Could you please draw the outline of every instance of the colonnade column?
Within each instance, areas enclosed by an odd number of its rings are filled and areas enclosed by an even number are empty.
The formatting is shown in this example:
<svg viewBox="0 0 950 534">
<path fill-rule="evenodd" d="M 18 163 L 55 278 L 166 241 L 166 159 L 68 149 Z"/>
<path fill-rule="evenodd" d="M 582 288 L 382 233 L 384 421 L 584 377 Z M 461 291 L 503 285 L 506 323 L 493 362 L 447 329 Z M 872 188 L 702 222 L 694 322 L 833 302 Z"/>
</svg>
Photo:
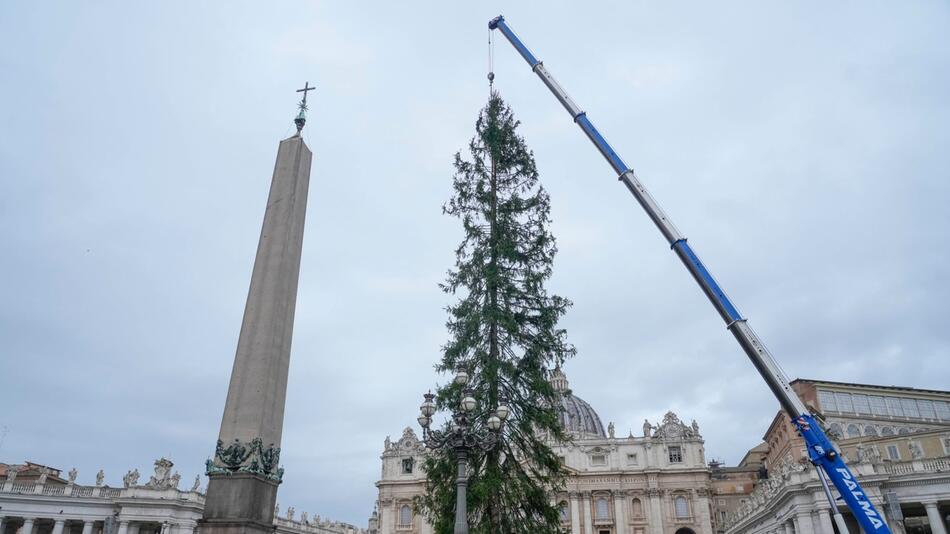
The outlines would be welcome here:
<svg viewBox="0 0 950 534">
<path fill-rule="evenodd" d="M 86 520 L 88 521 L 84 521 L 83 525 L 82 532 L 81 534 L 92 534 L 94 526 L 94 521 L 90 521 Z"/>
<path fill-rule="evenodd" d="M 24 522 L 21 530 L 21 534 L 32 534 L 34 528 L 35 518 L 24 518 Z"/>
<path fill-rule="evenodd" d="M 570 501 L 571 521 L 571 534 L 581 534 L 580 513 L 579 507 L 580 507 L 579 493 L 573 492 L 569 494 Z"/>
<path fill-rule="evenodd" d="M 585 522 L 585 534 L 593 534 L 593 523 L 591 501 L 591 494 L 588 492 L 583 493 L 584 524 Z"/>
<path fill-rule="evenodd" d="M 120 521 L 119 524 L 117 534 L 128 534 L 129 525 L 129 521 Z"/>
<path fill-rule="evenodd" d="M 5 516 L 0 516 L 0 534 L 3 534 L 5 526 Z"/>
<path fill-rule="evenodd" d="M 936 501 L 922 502 L 925 507 L 932 533 L 933 534 L 947 534 L 946 526 L 945 526 L 944 521 L 940 514 L 938 505 Z"/>
<path fill-rule="evenodd" d="M 624 492 L 621 490 L 617 490 L 613 492 L 614 501 L 615 531 L 616 534 L 627 534 L 628 528 L 625 511 Z"/>
<path fill-rule="evenodd" d="M 141 525 L 138 523 L 130 523 L 129 525 L 129 529 L 128 534 L 139 534 L 140 529 Z"/>
<path fill-rule="evenodd" d="M 65 519 L 56 519 L 52 530 L 52 534 L 62 534 L 64 529 L 65 523 Z"/>
</svg>

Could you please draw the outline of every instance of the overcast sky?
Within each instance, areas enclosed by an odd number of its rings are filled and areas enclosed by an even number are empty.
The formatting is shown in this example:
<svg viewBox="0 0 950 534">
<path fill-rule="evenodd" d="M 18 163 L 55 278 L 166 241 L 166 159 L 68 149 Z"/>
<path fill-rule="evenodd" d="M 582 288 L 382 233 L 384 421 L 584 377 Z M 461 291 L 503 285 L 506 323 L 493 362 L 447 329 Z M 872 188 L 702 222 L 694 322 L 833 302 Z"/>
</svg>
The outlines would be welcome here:
<svg viewBox="0 0 950 534">
<path fill-rule="evenodd" d="M 317 83 L 305 137 L 314 154 L 283 440 L 281 506 L 363 525 L 373 508 L 383 439 L 414 423 L 422 393 L 434 385 L 449 297 L 438 289 L 461 235 L 458 222 L 440 212 L 451 191 L 452 155 L 467 144 L 487 95 L 487 20 L 501 12 L 648 186 L 791 376 L 950 390 L 950 330 L 947 326 L 950 230 L 950 3 L 933 2 L 520 2 L 509 7 L 499 2 L 40 2 L 7 0 L 0 9 L 0 459 L 79 469 L 79 483 L 91 484 L 100 467 L 113 487 L 131 467 L 150 475 L 155 458 L 169 457 L 188 487 L 214 449 L 278 141 L 292 134 L 298 87 Z M 601 157 L 506 41 L 495 45 L 496 87 L 513 108 L 552 199 L 553 230 L 560 248 L 550 289 L 576 303 L 563 322 L 579 354 L 565 369 L 573 389 L 623 434 L 672 410 L 699 423 L 708 455 L 732 463 L 758 442 L 779 406 L 686 271 Z"/>
</svg>

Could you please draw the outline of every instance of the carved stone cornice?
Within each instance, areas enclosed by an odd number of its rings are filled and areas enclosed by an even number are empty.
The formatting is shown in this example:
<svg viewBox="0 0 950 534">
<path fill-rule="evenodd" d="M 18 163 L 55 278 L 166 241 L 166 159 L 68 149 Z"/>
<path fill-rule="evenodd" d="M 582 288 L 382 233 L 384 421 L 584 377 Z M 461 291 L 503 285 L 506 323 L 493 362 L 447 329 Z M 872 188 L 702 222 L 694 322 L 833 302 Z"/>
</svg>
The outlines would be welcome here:
<svg viewBox="0 0 950 534">
<path fill-rule="evenodd" d="M 662 497 L 665 493 L 663 489 L 657 488 L 647 488 L 645 492 L 647 496 L 652 498 L 655 497 Z"/>
</svg>

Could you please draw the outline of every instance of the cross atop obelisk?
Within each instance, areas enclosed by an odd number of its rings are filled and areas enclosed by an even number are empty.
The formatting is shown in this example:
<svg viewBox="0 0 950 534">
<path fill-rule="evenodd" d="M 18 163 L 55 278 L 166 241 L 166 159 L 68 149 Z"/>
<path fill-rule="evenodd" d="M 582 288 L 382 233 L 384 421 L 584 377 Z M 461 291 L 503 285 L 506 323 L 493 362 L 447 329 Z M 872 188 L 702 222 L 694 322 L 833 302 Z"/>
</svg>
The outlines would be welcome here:
<svg viewBox="0 0 950 534">
<path fill-rule="evenodd" d="M 308 110 L 307 103 L 307 93 L 316 87 L 309 87 L 309 82 L 305 82 L 305 87 L 295 91 L 304 93 L 301 101 L 298 105 L 299 113 L 294 121 L 297 127 L 297 134 L 300 134 L 306 122 L 306 111 Z"/>
</svg>

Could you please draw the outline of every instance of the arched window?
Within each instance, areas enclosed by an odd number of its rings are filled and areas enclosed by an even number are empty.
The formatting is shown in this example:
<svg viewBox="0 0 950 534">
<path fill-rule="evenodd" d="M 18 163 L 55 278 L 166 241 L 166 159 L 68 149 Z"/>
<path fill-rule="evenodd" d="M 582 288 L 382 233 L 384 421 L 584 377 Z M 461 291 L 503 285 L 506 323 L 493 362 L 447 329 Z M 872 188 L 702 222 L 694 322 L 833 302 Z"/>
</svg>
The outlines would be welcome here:
<svg viewBox="0 0 950 534">
<path fill-rule="evenodd" d="M 910 428 L 906 427 L 901 427 L 898 432 L 899 435 L 907 435 L 911 433 L 911 432 Z"/>
<path fill-rule="evenodd" d="M 412 511 L 410 505 L 405 504 L 400 507 L 399 514 L 399 518 L 398 525 L 402 527 L 406 527 L 411 526 L 412 520 Z"/>
<path fill-rule="evenodd" d="M 832 423 L 830 426 L 830 432 L 835 436 L 839 438 L 843 437 L 843 433 L 841 425 L 837 423 Z"/>
<path fill-rule="evenodd" d="M 599 520 L 605 520 L 610 518 L 609 510 L 609 504 L 607 499 L 599 496 L 596 500 L 596 512 L 595 517 Z"/>
<path fill-rule="evenodd" d="M 855 424 L 850 424 L 847 429 L 848 435 L 849 438 L 860 437 L 861 435 L 859 427 Z"/>
<path fill-rule="evenodd" d="M 570 520 L 569 507 L 567 502 L 561 501 L 559 505 L 559 517 L 562 522 L 566 522 Z"/>
<path fill-rule="evenodd" d="M 633 498 L 631 505 L 632 511 L 632 517 L 639 518 L 643 516 L 643 510 L 641 501 L 637 498 Z"/>
<path fill-rule="evenodd" d="M 677 519 L 685 519 L 689 518 L 689 505 L 687 499 L 683 496 L 676 496 L 674 499 L 675 515 Z"/>
<path fill-rule="evenodd" d="M 867 425 L 864 430 L 864 435 L 867 436 L 874 436 L 874 437 L 878 436 L 877 428 L 871 425 Z"/>
<path fill-rule="evenodd" d="M 882 436 L 891 436 L 895 435 L 894 429 L 891 427 L 883 427 L 881 433 Z"/>
</svg>

